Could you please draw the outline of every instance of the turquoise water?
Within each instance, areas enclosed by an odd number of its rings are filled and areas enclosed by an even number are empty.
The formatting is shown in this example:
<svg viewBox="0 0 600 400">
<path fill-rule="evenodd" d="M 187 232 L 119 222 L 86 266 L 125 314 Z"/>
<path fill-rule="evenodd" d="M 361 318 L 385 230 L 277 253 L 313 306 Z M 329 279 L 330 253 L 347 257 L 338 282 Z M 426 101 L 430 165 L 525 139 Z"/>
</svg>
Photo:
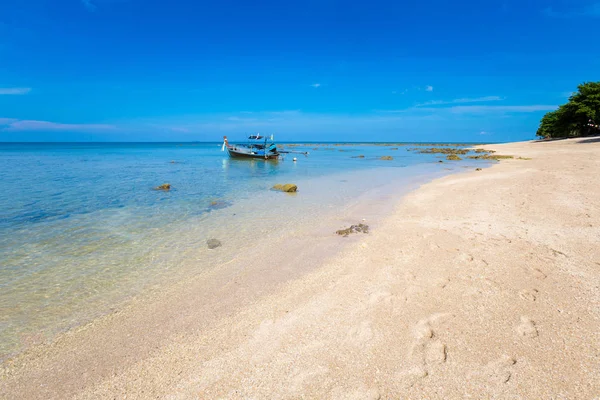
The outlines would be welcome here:
<svg viewBox="0 0 600 400">
<path fill-rule="evenodd" d="M 284 161 L 234 160 L 221 151 L 221 143 L 168 144 L 0 144 L 0 274 L 0 359 L 62 331 L 110 311 L 127 299 L 165 281 L 181 279 L 199 268 L 208 268 L 224 260 L 224 256 L 256 240 L 257 232 L 264 236 L 280 234 L 269 229 L 272 220 L 285 228 L 317 218 L 396 178 L 416 174 L 435 176 L 448 169 L 449 163 L 437 164 L 437 156 L 406 151 L 406 146 L 394 151 L 385 146 L 364 145 L 354 146 L 313 145 L 286 148 L 290 150 L 309 151 L 310 156 L 288 155 Z M 301 190 L 294 198 L 268 190 L 274 183 L 296 182 Z M 212 237 L 226 238 L 231 245 L 219 253 L 206 251 L 206 240 Z M 173 186 L 171 192 L 156 191 L 152 188 L 167 182 Z M 393 155 L 393 161 L 378 160 L 383 155 Z M 365 158 L 352 158 L 360 154 Z"/>
</svg>

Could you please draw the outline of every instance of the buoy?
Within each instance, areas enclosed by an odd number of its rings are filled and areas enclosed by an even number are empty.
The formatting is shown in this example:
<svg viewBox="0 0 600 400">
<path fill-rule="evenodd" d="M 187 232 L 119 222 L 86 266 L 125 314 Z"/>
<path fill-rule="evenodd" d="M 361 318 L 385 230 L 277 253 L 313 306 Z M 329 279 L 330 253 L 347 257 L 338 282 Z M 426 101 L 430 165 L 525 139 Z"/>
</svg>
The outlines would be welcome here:
<svg viewBox="0 0 600 400">
<path fill-rule="evenodd" d="M 295 163 L 297 160 L 297 158 L 294 157 L 293 160 Z"/>
</svg>

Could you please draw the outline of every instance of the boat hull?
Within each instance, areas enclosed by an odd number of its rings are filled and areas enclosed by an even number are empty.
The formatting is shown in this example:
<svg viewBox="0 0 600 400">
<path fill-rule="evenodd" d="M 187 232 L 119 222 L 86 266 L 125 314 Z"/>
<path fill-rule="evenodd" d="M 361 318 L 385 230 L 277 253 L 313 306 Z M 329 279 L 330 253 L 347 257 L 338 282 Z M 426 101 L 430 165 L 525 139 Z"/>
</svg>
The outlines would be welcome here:
<svg viewBox="0 0 600 400">
<path fill-rule="evenodd" d="M 278 159 L 279 155 L 279 153 L 270 153 L 264 154 L 258 153 L 254 153 L 238 151 L 228 147 L 227 150 L 230 157 L 235 158 L 239 158 L 262 159 Z"/>
</svg>

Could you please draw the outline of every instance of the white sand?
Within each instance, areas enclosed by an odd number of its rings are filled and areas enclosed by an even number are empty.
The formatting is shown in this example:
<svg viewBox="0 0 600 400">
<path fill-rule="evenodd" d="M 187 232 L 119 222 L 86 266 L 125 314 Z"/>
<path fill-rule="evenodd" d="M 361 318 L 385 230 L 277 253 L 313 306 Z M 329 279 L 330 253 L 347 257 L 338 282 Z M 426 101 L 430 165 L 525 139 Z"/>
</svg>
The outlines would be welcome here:
<svg viewBox="0 0 600 400">
<path fill-rule="evenodd" d="M 319 243 L 304 239 L 296 244 L 296 258 L 277 258 L 272 265 L 250 264 L 240 268 L 221 269 L 117 313 L 66 335 L 52 345 L 36 348 L 4 366 L 0 389 L 2 399 L 27 398 L 303 398 L 360 399 L 395 398 L 549 398 L 590 399 L 600 396 L 600 139 L 484 146 L 505 154 L 533 158 L 529 160 L 507 160 L 482 171 L 472 171 L 436 180 L 407 195 L 384 223 L 368 235 L 355 235 L 342 253 L 324 262 L 310 250 Z M 319 250 L 334 252 L 329 243 Z"/>
</svg>

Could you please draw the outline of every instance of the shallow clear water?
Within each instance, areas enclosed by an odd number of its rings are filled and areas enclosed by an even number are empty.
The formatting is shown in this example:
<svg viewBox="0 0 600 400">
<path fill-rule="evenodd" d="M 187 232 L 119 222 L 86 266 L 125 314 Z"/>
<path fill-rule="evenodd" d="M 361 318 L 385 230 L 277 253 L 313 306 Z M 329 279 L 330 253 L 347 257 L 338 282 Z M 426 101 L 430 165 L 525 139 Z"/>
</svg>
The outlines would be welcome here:
<svg viewBox="0 0 600 400">
<path fill-rule="evenodd" d="M 262 240 L 310 220 L 316 223 L 319 218 L 396 179 L 414 176 L 433 177 L 443 173 L 450 163 L 438 164 L 436 156 L 375 145 L 289 147 L 290 151 L 310 151 L 310 156 L 288 155 L 284 161 L 230 160 L 217 143 L 200 144 L 0 144 L 0 179 L 3 189 L 0 193 L 0 359 L 23 348 L 109 311 L 126 299 L 162 282 L 182 278 L 200 268 L 208 268 L 223 260 L 224 255 L 242 249 L 258 238 Z M 297 183 L 301 191 L 295 196 L 269 191 L 273 183 Z M 219 254 L 206 250 L 206 240 L 212 237 L 226 238 L 228 244 Z M 168 182 L 173 186 L 169 192 L 151 190 L 156 186 Z M 393 161 L 378 160 L 383 155 L 393 155 Z M 352 158 L 361 153 L 365 158 Z"/>
</svg>

